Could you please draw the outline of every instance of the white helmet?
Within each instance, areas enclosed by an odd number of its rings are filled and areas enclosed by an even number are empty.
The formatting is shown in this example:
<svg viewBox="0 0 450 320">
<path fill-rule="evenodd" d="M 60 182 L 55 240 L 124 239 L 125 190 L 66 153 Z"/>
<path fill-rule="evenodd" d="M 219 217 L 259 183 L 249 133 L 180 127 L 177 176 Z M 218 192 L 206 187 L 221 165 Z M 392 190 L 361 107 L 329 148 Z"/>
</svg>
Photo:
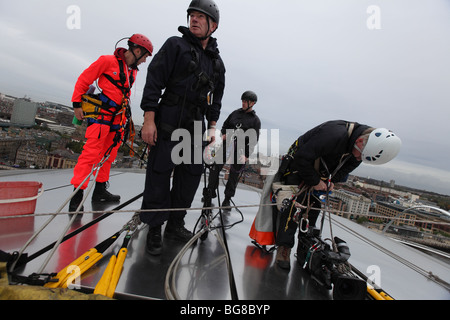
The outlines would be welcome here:
<svg viewBox="0 0 450 320">
<path fill-rule="evenodd" d="M 362 152 L 362 161 L 366 163 L 375 165 L 384 164 L 396 157 L 400 150 L 401 144 L 400 138 L 396 136 L 393 132 L 387 129 L 383 128 L 378 128 L 373 130 L 369 136 L 368 140 Z"/>
</svg>

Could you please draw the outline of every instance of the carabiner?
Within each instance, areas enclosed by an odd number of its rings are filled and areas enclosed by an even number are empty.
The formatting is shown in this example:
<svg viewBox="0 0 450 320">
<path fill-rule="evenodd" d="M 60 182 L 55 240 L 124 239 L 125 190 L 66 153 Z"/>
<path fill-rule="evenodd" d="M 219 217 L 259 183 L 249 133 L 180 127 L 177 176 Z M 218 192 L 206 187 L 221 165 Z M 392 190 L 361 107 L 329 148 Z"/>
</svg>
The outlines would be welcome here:
<svg viewBox="0 0 450 320">
<path fill-rule="evenodd" d="M 303 218 L 303 216 L 300 221 L 300 225 L 299 228 L 300 232 L 305 233 L 308 231 L 309 227 L 309 220 L 307 218 Z M 304 221 L 306 222 L 305 229 L 302 228 L 303 224 L 303 220 Z"/>
<path fill-rule="evenodd" d="M 207 103 L 210 107 L 213 103 L 213 92 L 211 91 L 210 90 L 207 94 Z"/>
<path fill-rule="evenodd" d="M 297 207 L 295 212 L 293 216 L 293 221 L 297 223 L 299 223 L 299 217 L 301 213 L 301 209 Z"/>
</svg>

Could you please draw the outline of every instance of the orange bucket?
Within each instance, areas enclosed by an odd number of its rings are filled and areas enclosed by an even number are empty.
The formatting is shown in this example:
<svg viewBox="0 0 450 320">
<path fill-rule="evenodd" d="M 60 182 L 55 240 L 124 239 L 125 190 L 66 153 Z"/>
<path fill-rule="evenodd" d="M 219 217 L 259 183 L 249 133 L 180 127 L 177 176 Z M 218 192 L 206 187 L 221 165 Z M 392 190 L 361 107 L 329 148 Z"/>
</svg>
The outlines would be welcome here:
<svg viewBox="0 0 450 320">
<path fill-rule="evenodd" d="M 12 182 L 0 182 L 0 216 L 6 216 L 30 214 L 34 214 L 37 198 L 43 193 L 42 183 L 33 181 L 16 181 Z"/>
</svg>

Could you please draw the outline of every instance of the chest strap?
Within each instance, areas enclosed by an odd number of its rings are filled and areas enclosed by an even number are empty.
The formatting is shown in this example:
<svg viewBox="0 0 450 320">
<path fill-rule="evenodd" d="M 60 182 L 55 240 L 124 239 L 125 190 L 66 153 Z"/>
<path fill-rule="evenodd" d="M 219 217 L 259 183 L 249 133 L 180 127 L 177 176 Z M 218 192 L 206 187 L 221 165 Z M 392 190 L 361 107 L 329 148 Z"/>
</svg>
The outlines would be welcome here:
<svg viewBox="0 0 450 320">
<path fill-rule="evenodd" d="M 121 59 L 117 58 L 117 59 L 119 66 L 120 73 L 119 74 L 119 80 L 114 80 L 111 76 L 107 74 L 103 74 L 105 77 L 107 79 L 121 91 L 125 97 L 128 97 L 131 89 L 132 84 L 134 83 L 134 79 L 133 72 L 131 72 L 129 76 L 128 81 L 129 86 L 128 87 L 126 86 L 127 80 L 127 78 L 124 69 L 123 62 Z"/>
</svg>

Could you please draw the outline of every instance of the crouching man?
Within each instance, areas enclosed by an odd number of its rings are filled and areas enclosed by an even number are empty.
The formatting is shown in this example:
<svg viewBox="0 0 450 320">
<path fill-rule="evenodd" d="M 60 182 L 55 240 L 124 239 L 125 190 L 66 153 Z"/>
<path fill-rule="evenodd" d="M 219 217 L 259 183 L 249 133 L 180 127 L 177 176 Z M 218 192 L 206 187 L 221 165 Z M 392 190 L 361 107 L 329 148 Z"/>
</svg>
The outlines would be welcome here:
<svg viewBox="0 0 450 320">
<path fill-rule="evenodd" d="M 304 228 L 299 217 L 295 217 L 295 210 L 283 208 L 282 200 L 295 198 L 296 202 L 309 208 L 308 213 L 309 226 L 314 226 L 320 211 L 321 203 L 317 191 L 329 192 L 333 190 L 335 182 L 344 182 L 350 173 L 354 170 L 363 162 L 375 165 L 384 164 L 396 157 L 401 147 L 401 140 L 392 132 L 384 128 L 373 128 L 359 123 L 340 120 L 326 122 L 310 130 L 298 138 L 292 145 L 282 161 L 277 174 L 267 179 L 263 191 L 262 203 L 268 204 L 272 201 L 271 197 L 277 198 L 277 206 L 261 206 L 251 228 L 250 237 L 261 245 L 274 245 L 278 246 L 276 260 L 279 267 L 288 270 L 290 269 L 290 258 L 291 250 L 294 245 L 294 237 L 298 227 Z M 304 234 L 299 231 L 299 238 Z"/>
</svg>

